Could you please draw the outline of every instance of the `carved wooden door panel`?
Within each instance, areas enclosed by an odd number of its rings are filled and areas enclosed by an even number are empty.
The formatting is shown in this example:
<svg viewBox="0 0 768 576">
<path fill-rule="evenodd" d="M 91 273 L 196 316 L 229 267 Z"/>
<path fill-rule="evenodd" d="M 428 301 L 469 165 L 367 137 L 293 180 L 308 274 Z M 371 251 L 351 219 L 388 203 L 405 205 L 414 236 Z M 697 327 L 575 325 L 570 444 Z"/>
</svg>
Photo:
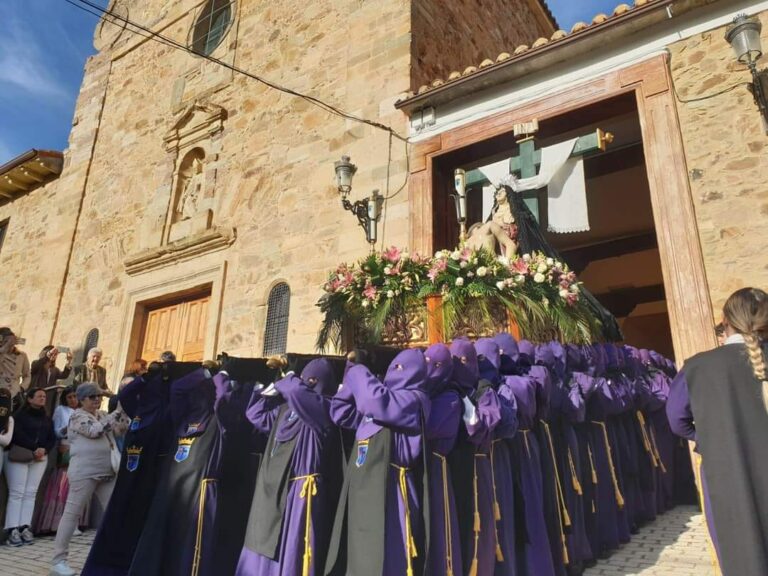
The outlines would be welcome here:
<svg viewBox="0 0 768 576">
<path fill-rule="evenodd" d="M 165 351 L 170 351 L 174 353 L 178 361 L 201 361 L 203 357 L 208 308 L 210 296 L 179 303 L 148 311 L 145 322 L 145 327 L 140 357 L 149 362 L 159 360 L 161 355 Z"/>
</svg>

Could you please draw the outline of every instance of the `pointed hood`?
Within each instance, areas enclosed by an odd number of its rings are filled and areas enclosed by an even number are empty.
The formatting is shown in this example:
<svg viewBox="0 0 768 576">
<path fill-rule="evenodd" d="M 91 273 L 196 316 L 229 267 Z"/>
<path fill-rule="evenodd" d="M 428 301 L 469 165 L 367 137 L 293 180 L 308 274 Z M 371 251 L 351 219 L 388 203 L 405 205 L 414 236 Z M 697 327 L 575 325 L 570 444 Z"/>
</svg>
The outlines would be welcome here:
<svg viewBox="0 0 768 576">
<path fill-rule="evenodd" d="M 479 377 L 479 370 L 476 351 L 474 346 L 470 341 L 463 339 L 456 339 L 451 344 L 450 349 L 453 359 L 453 380 L 461 388 L 463 392 L 469 394 L 476 388 Z"/>
<path fill-rule="evenodd" d="M 478 358 L 478 365 L 480 373 L 480 378 L 485 379 L 492 383 L 495 387 L 498 385 L 500 378 L 499 370 L 501 365 L 501 357 L 498 344 L 492 339 L 488 338 L 481 338 L 475 344 L 475 348 Z"/>
<path fill-rule="evenodd" d="M 525 368 L 529 367 L 533 365 L 535 361 L 535 348 L 534 344 L 527 340 L 522 340 L 518 342 L 519 358 L 519 363 Z"/>
<path fill-rule="evenodd" d="M 500 370 L 502 374 L 514 374 L 516 371 L 516 364 L 519 359 L 519 353 L 517 341 L 508 333 L 501 333 L 493 338 L 499 348 L 501 356 L 501 361 Z"/>
<path fill-rule="evenodd" d="M 393 390 L 419 389 L 424 390 L 427 379 L 427 365 L 423 354 L 420 350 L 414 349 L 408 349 L 398 353 L 388 367 L 383 383 L 388 389 Z"/>
<path fill-rule="evenodd" d="M 338 388 L 338 384 L 333 364 L 327 358 L 317 358 L 309 362 L 302 371 L 301 376 L 301 380 L 314 389 L 320 394 L 327 396 L 332 396 Z"/>
<path fill-rule="evenodd" d="M 443 343 L 432 344 L 424 353 L 424 357 L 427 365 L 427 380 L 426 384 L 428 394 L 433 397 L 443 392 L 449 383 L 453 372 L 453 362 L 450 349 Z"/>
</svg>

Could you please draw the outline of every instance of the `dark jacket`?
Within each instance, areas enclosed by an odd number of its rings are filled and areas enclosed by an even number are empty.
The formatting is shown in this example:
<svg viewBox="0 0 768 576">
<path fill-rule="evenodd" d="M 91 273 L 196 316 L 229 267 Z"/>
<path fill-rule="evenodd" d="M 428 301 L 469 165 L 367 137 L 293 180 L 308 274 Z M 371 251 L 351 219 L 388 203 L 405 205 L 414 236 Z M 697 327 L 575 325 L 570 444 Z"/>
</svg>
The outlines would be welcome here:
<svg viewBox="0 0 768 576">
<path fill-rule="evenodd" d="M 77 388 L 81 384 L 88 381 L 88 370 L 85 364 L 74 367 L 73 385 Z M 97 365 L 95 369 L 97 377 L 96 382 L 102 390 L 109 391 L 106 380 L 106 368 Z"/>
<path fill-rule="evenodd" d="M 34 451 L 39 448 L 44 448 L 48 453 L 52 450 L 56 442 L 56 438 L 54 433 L 52 420 L 47 415 L 44 408 L 40 409 L 33 408 L 30 406 L 25 406 L 19 410 L 13 415 L 14 419 L 14 430 L 11 444 L 20 446 Z"/>
<path fill-rule="evenodd" d="M 62 370 L 54 365 L 49 372 L 45 369 L 46 363 L 45 359 L 35 359 L 31 365 L 31 382 L 30 386 L 33 388 L 48 388 L 56 385 L 58 380 L 64 380 L 69 377 L 72 368 L 68 366 Z"/>
</svg>

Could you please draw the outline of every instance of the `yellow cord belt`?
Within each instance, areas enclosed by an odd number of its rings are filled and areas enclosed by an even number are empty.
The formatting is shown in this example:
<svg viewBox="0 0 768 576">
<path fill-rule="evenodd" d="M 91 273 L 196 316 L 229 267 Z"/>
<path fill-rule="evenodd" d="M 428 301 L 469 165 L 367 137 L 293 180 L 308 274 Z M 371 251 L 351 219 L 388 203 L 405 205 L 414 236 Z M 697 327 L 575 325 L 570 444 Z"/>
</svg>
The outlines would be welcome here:
<svg viewBox="0 0 768 576">
<path fill-rule="evenodd" d="M 198 506 L 198 513 L 197 528 L 195 542 L 195 546 L 191 571 L 191 576 L 197 576 L 200 565 L 200 558 L 202 551 L 202 543 L 204 523 L 205 510 L 207 487 L 209 483 L 215 483 L 217 479 L 202 479 L 200 486 L 200 490 Z"/>
<path fill-rule="evenodd" d="M 653 423 L 650 423 L 649 427 L 651 439 L 651 443 L 654 451 L 655 457 L 663 474 L 667 473 L 666 467 L 665 467 L 659 452 L 657 445 Z"/>
<path fill-rule="evenodd" d="M 620 510 L 624 508 L 625 503 L 619 487 L 615 469 L 612 456 L 612 452 L 608 436 L 606 424 L 604 422 L 592 421 L 592 423 L 599 426 L 602 431 L 606 449 L 609 466 L 613 485 L 614 486 L 616 502 Z"/>
<path fill-rule="evenodd" d="M 528 429 L 519 429 L 518 431 L 523 433 L 523 438 L 527 455 L 527 456 L 530 460 L 531 456 L 530 449 L 529 445 L 528 434 L 531 431 Z"/>
<path fill-rule="evenodd" d="M 494 513 L 494 530 L 496 545 L 496 560 L 503 563 L 504 557 L 499 541 L 497 522 L 501 520 L 501 511 L 498 503 L 495 476 L 495 461 L 494 456 L 496 443 L 502 440 L 498 439 L 492 442 L 490 455 L 492 486 Z"/>
<path fill-rule="evenodd" d="M 552 458 L 555 480 L 556 499 L 558 500 L 558 519 L 562 543 L 564 564 L 569 565 L 569 557 L 566 542 L 566 537 L 564 532 L 563 523 L 567 526 L 571 525 L 570 519 L 564 499 L 557 464 L 551 433 L 548 423 L 542 420 L 541 423 L 546 434 L 550 453 Z"/>
<path fill-rule="evenodd" d="M 643 440 L 643 444 L 646 451 L 649 454 L 653 467 L 658 467 L 658 465 L 651 443 L 646 427 L 646 422 L 644 416 L 640 410 L 635 413 L 640 426 Z"/>
<path fill-rule="evenodd" d="M 481 519 L 479 511 L 479 498 L 477 464 L 477 458 L 485 458 L 486 454 L 475 454 L 473 461 L 473 488 L 474 510 L 474 545 L 473 558 L 468 576 L 477 576 L 478 572 L 478 558 L 479 540 L 481 529 Z"/>
<path fill-rule="evenodd" d="M 292 481 L 304 481 L 299 495 L 300 499 L 307 499 L 305 523 L 304 543 L 305 545 L 303 557 L 302 572 L 302 576 L 309 576 L 312 557 L 311 532 L 312 524 L 312 502 L 317 493 L 317 480 L 318 474 L 314 473 L 309 475 L 299 476 L 289 479 Z"/>
<path fill-rule="evenodd" d="M 444 535 L 446 550 L 446 576 L 453 576 L 452 539 L 452 532 L 450 512 L 450 502 L 448 486 L 448 478 L 447 461 L 445 456 L 433 451 L 433 455 L 439 459 L 441 465 L 444 515 Z"/>
<path fill-rule="evenodd" d="M 573 487 L 576 493 L 581 496 L 583 492 L 582 493 L 582 488 L 577 472 L 574 462 L 570 446 L 568 446 L 567 453 L 568 461 L 571 474 Z"/>
<path fill-rule="evenodd" d="M 399 487 L 404 507 L 405 523 L 405 549 L 407 565 L 407 576 L 413 576 L 412 558 L 417 557 L 417 550 L 414 539 L 411 526 L 409 503 L 407 481 L 407 476 L 408 468 L 391 464 L 391 466 L 398 470 L 399 476 Z"/>
</svg>

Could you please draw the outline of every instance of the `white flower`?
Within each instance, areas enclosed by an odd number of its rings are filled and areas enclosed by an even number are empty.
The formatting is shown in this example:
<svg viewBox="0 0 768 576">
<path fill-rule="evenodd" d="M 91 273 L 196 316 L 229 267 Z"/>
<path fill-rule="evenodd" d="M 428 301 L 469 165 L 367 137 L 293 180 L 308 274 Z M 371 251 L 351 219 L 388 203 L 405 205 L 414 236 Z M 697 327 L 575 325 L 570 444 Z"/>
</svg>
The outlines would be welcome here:
<svg viewBox="0 0 768 576">
<path fill-rule="evenodd" d="M 560 297 L 564 299 L 568 297 L 569 293 L 569 291 L 565 289 L 561 289 L 559 292 Z"/>
<path fill-rule="evenodd" d="M 387 266 L 383 268 L 385 269 L 383 270 L 385 275 L 390 275 L 391 273 L 391 267 Z"/>
<path fill-rule="evenodd" d="M 456 286 L 460 287 L 464 285 L 464 280 L 462 277 L 458 277 L 457 279 L 456 277 L 455 284 Z"/>
<path fill-rule="evenodd" d="M 401 294 L 401 290 L 399 289 L 398 289 L 394 292 L 396 293 L 394 294 L 399 296 Z"/>
<path fill-rule="evenodd" d="M 518 275 L 515 277 L 515 281 L 519 283 L 523 283 L 525 281 L 525 277 L 522 275 Z"/>
<path fill-rule="evenodd" d="M 496 284 L 497 289 L 500 290 L 504 290 L 504 289 L 506 286 L 505 282 L 503 281 L 498 281 Z"/>
<path fill-rule="evenodd" d="M 437 251 L 434 256 L 435 259 L 441 259 L 445 257 L 444 251 Z"/>
<path fill-rule="evenodd" d="M 470 278 L 474 277 L 475 274 L 471 271 L 468 271 L 467 273 L 467 277 Z"/>
<path fill-rule="evenodd" d="M 547 265 L 543 262 L 539 264 L 537 268 L 537 272 L 542 273 L 546 272 L 547 270 Z"/>
<path fill-rule="evenodd" d="M 477 269 L 477 273 L 478 277 L 483 277 L 487 275 L 488 271 L 486 267 L 482 266 Z"/>
<path fill-rule="evenodd" d="M 539 283 L 543 283 L 545 280 L 546 279 L 544 275 L 540 273 L 536 273 L 534 276 L 534 282 Z"/>
<path fill-rule="evenodd" d="M 570 286 L 570 291 L 573 293 L 579 293 L 580 291 L 580 289 L 578 285 L 576 284 L 574 284 Z"/>
<path fill-rule="evenodd" d="M 457 250 L 455 251 L 453 251 L 450 255 L 451 259 L 455 260 L 456 261 L 460 260 L 461 256 L 461 252 Z"/>
<path fill-rule="evenodd" d="M 498 262 L 504 266 L 509 266 L 510 261 L 509 260 L 506 256 L 498 256 L 497 258 L 497 262 Z"/>
<path fill-rule="evenodd" d="M 361 306 L 364 308 L 367 308 L 369 305 L 369 301 L 366 299 L 361 302 Z"/>
<path fill-rule="evenodd" d="M 528 262 L 532 259 L 531 258 L 530 254 L 524 254 L 522 257 L 523 261 Z"/>
<path fill-rule="evenodd" d="M 554 261 L 553 258 L 549 257 L 551 258 L 546 258 L 546 263 L 548 266 L 552 266 L 554 265 Z"/>
<path fill-rule="evenodd" d="M 468 263 L 466 261 L 462 261 L 461 263 L 460 261 L 460 268 L 462 268 L 463 269 L 467 267 Z"/>
<path fill-rule="evenodd" d="M 387 297 L 389 298 L 393 298 L 395 294 L 394 291 L 390 290 L 387 293 Z"/>
</svg>

